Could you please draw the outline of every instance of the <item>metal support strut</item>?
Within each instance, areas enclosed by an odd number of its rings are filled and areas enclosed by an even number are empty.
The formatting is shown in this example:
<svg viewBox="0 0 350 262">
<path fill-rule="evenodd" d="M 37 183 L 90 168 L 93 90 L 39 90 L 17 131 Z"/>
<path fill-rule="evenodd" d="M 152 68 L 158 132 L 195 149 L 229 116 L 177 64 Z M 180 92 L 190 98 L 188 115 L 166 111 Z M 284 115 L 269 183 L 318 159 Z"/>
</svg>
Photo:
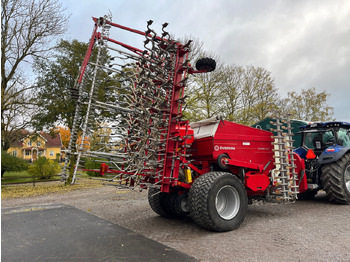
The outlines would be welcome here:
<svg viewBox="0 0 350 262">
<path fill-rule="evenodd" d="M 69 146 L 66 152 L 65 165 L 62 178 L 65 182 L 71 177 L 71 184 L 75 182 L 78 169 L 84 169 L 85 163 L 93 158 L 95 162 L 105 163 L 100 173 L 105 175 L 104 180 L 114 185 L 144 188 L 148 186 L 159 187 L 162 192 L 169 192 L 171 186 L 178 182 L 179 169 L 185 167 L 186 145 L 190 137 L 186 126 L 187 122 L 182 120 L 182 106 L 185 102 L 184 91 L 187 80 L 187 74 L 195 72 L 188 63 L 189 43 L 183 44 L 172 39 L 165 29 L 168 24 L 164 23 L 162 27 L 162 33 L 160 37 L 151 27 L 152 21 L 147 21 L 147 30 L 144 32 L 119 25 L 111 22 L 111 17 L 106 16 L 101 18 L 93 18 L 95 23 L 89 47 L 79 74 L 77 83 L 73 89 L 76 99 L 76 109 Z M 128 44 L 122 43 L 110 37 L 112 29 L 121 30 L 140 35 L 144 37 L 144 51 Z M 92 146 L 89 139 L 92 136 L 97 136 L 101 142 Z M 90 61 L 93 53 L 97 47 L 97 54 L 94 61 Z"/>
</svg>

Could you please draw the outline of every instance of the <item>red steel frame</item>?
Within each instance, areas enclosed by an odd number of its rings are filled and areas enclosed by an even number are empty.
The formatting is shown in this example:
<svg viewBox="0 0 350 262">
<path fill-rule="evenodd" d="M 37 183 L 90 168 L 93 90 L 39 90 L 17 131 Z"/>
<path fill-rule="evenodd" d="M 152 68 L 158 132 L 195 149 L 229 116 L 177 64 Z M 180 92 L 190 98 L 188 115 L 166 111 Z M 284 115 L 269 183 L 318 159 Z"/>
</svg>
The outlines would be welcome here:
<svg viewBox="0 0 350 262">
<path fill-rule="evenodd" d="M 182 113 L 181 99 L 183 99 L 185 86 L 183 81 L 187 73 L 202 73 L 207 71 L 205 70 L 197 71 L 191 68 L 190 64 L 184 64 L 188 57 L 188 48 L 176 42 L 177 51 L 175 61 L 175 69 L 172 76 L 173 80 L 171 95 L 171 106 L 169 114 L 169 125 L 167 130 L 163 132 L 163 136 L 166 141 L 165 152 L 165 156 L 160 158 L 164 160 L 164 165 L 161 178 L 161 192 L 169 192 L 171 186 L 177 185 L 185 188 L 189 188 L 190 184 L 181 183 L 177 181 L 181 162 L 182 164 L 187 163 L 185 158 L 186 152 L 186 147 L 184 146 L 187 142 L 188 138 L 188 121 L 180 121 L 178 120 Z M 95 23 L 89 46 L 80 70 L 79 73 L 78 83 L 80 84 L 82 80 L 94 46 L 96 42 L 102 38 L 101 33 L 97 32 L 98 27 L 102 25 L 101 20 L 102 18 L 92 18 Z M 104 40 L 117 44 L 140 56 L 144 55 L 144 51 L 137 48 L 107 37 L 103 37 Z M 117 28 L 141 35 L 153 37 L 153 36 L 144 32 L 117 24 L 107 20 L 103 20 L 104 23 Z M 108 166 L 101 166 L 100 174 L 109 173 L 119 173 L 129 175 L 131 173 L 109 169 Z M 180 129 L 185 126 L 185 132 L 182 141 L 174 138 L 180 137 Z M 144 181 L 157 183 L 160 180 L 150 181 L 148 175 L 142 174 L 138 174 L 144 176 Z M 157 36 L 156 39 L 160 41 L 168 41 Z M 189 164 L 193 169 L 201 173 L 197 168 Z M 86 170 L 87 171 L 98 171 L 96 170 Z"/>
</svg>

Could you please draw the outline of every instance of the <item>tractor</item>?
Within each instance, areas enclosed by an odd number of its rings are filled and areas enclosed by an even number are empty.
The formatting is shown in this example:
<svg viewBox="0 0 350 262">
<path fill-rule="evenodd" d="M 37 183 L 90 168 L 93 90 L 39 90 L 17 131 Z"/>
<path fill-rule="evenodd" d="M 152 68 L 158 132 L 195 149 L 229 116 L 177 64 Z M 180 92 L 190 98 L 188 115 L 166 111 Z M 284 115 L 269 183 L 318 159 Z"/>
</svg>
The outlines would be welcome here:
<svg viewBox="0 0 350 262">
<path fill-rule="evenodd" d="M 300 127 L 300 132 L 297 134 L 301 136 L 301 145 L 293 151 L 300 156 L 305 162 L 305 175 L 307 179 L 307 188 L 304 190 L 299 190 L 299 198 L 304 199 L 309 199 L 314 197 L 321 188 L 325 191 L 329 200 L 341 204 L 350 204 L 350 123 L 344 122 L 321 122 L 317 123 L 313 123 Z"/>
</svg>

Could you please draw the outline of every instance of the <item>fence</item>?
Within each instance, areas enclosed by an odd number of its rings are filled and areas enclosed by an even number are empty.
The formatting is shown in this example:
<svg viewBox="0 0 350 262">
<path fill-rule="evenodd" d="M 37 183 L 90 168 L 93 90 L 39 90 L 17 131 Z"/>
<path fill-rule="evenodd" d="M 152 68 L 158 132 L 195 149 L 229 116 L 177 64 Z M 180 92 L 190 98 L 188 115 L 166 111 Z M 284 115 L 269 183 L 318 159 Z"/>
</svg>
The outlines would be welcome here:
<svg viewBox="0 0 350 262">
<path fill-rule="evenodd" d="M 5 185 L 22 184 L 26 184 L 33 183 L 33 186 L 35 186 L 35 183 L 39 182 L 40 183 L 47 182 L 60 181 L 62 177 L 58 176 L 54 176 L 48 179 L 42 179 L 41 177 L 29 176 L 14 176 L 12 177 L 2 177 L 1 180 L 1 185 Z"/>
</svg>

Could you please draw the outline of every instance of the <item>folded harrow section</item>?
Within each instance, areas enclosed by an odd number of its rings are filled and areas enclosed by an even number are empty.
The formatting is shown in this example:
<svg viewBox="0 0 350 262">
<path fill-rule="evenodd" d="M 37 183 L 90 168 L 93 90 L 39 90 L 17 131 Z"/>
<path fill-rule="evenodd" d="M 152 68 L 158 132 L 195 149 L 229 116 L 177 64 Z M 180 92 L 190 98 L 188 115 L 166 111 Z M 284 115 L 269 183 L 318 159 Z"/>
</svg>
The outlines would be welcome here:
<svg viewBox="0 0 350 262">
<path fill-rule="evenodd" d="M 290 116 L 288 115 L 283 119 L 279 112 L 274 115 L 275 120 L 270 123 L 276 127 L 270 131 L 275 132 L 273 146 L 274 144 L 274 163 L 276 168 L 272 174 L 272 177 L 271 177 L 274 190 L 270 196 L 268 196 L 269 200 L 274 200 L 278 202 L 292 202 L 297 199 L 298 189 L 299 188 L 297 184 L 298 177 L 297 175 L 295 161 L 293 150 L 293 141 L 292 137 Z"/>
<path fill-rule="evenodd" d="M 76 99 L 76 109 L 69 147 L 66 152 L 66 158 L 64 170 L 62 177 L 65 182 L 74 183 L 78 169 L 83 169 L 85 159 L 93 159 L 102 163 L 100 172 L 106 175 L 106 180 L 116 185 L 137 186 L 145 187 L 151 184 L 167 193 L 171 184 L 177 183 L 180 165 L 185 165 L 186 148 L 187 140 L 191 138 L 186 127 L 187 122 L 182 120 L 182 105 L 184 101 L 184 89 L 186 85 L 187 74 L 194 72 L 188 63 L 189 43 L 184 45 L 172 39 L 165 29 L 168 23 L 162 24 L 162 32 L 159 36 L 151 27 L 152 21 L 147 21 L 147 28 L 145 32 L 132 29 L 113 23 L 109 17 L 94 18 L 95 24 L 87 53 L 79 73 L 78 81 L 72 90 L 72 94 Z M 129 45 L 112 38 L 112 30 L 122 30 L 144 37 L 144 50 Z M 90 137 L 99 129 L 105 132 L 98 132 L 101 143 L 96 151 L 89 148 Z M 101 88 L 104 89 L 105 98 L 100 97 Z"/>
</svg>

